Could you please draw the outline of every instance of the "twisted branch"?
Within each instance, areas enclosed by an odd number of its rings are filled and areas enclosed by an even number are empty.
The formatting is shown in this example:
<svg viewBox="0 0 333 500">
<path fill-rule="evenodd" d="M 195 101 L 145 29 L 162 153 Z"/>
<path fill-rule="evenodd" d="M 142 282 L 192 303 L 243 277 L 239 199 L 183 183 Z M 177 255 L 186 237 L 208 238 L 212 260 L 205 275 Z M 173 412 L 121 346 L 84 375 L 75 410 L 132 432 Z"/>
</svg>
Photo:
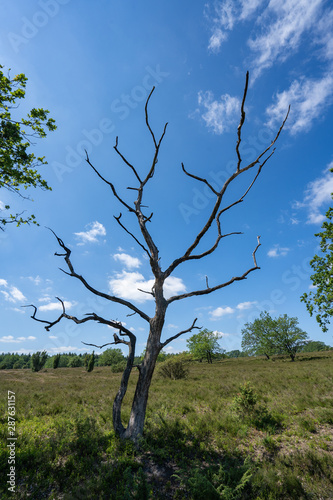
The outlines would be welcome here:
<svg viewBox="0 0 333 500">
<path fill-rule="evenodd" d="M 161 349 L 162 349 L 171 342 L 176 339 L 182 335 L 191 331 L 194 329 L 199 329 L 199 331 L 202 327 L 195 326 L 195 324 L 197 320 L 197 318 L 195 318 L 191 326 L 187 329 L 182 331 L 166 340 L 165 342 L 160 344 Z"/>
</svg>

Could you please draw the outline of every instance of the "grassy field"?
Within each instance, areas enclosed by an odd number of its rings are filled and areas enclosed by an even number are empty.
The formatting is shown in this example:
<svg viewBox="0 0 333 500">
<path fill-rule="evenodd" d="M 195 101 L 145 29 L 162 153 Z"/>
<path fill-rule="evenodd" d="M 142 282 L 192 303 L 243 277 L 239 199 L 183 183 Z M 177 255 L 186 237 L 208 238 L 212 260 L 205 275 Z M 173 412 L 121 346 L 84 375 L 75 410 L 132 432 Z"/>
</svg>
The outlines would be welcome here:
<svg viewBox="0 0 333 500">
<path fill-rule="evenodd" d="M 120 374 L 113 374 L 109 367 L 97 367 L 91 374 L 80 368 L 49 369 L 36 373 L 26 370 L 1 370 L 1 411 L 0 497 L 18 499 L 184 499 L 263 499 L 314 499 L 333 499 L 333 351 L 298 355 L 294 364 L 287 358 L 266 361 L 260 358 L 242 358 L 225 360 L 212 364 L 190 363 L 188 378 L 174 381 L 162 378 L 156 369 L 150 394 L 145 431 L 139 448 L 118 441 L 113 432 L 111 419 L 113 398 L 118 388 Z M 8 391 L 15 393 L 15 451 L 15 493 L 8 491 L 10 474 L 8 439 L 7 398 Z M 124 420 L 128 417 L 136 376 L 134 372 L 124 407 Z"/>
</svg>

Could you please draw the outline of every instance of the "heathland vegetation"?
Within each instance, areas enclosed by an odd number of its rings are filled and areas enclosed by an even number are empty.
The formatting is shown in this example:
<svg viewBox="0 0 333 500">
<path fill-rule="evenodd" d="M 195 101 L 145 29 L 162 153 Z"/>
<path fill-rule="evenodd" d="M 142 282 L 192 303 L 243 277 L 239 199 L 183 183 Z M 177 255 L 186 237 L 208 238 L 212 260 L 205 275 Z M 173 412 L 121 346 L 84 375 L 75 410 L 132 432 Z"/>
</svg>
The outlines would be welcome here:
<svg viewBox="0 0 333 500">
<path fill-rule="evenodd" d="M 120 373 L 112 373 L 111 366 L 98 366 L 99 356 L 92 372 L 88 373 L 84 366 L 73 368 L 44 368 L 37 373 L 30 370 L 1 370 L 1 394 L 11 391 L 16 394 L 16 494 L 9 492 L 5 474 L 1 475 L 0 498 L 66 499 L 79 498 L 122 499 L 255 499 L 260 500 L 315 499 L 330 499 L 333 495 L 333 394 L 332 351 L 298 353 L 294 363 L 288 355 L 271 357 L 225 357 L 212 363 L 189 361 L 188 356 L 180 355 L 158 363 L 152 382 L 143 437 L 137 445 L 117 438 L 112 425 L 112 404 L 119 385 Z M 1 419 L 1 441 L 0 465 L 2 472 L 8 470 L 7 417 L 5 411 Z M 165 377 L 161 369 L 170 361 L 182 363 L 186 377 L 176 380 Z M 133 372 L 123 407 L 122 418 L 127 421 L 138 374 Z"/>
</svg>

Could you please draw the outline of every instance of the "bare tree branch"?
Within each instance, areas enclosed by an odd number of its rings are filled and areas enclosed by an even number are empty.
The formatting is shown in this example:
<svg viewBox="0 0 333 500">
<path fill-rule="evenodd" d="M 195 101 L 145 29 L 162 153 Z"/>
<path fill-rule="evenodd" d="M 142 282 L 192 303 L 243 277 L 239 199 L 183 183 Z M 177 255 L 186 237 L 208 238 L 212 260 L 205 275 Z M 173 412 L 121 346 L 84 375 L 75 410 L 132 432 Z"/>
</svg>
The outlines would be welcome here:
<svg viewBox="0 0 333 500">
<path fill-rule="evenodd" d="M 241 141 L 241 133 L 243 125 L 245 121 L 245 112 L 244 107 L 247 94 L 249 77 L 249 73 L 247 70 L 246 76 L 246 80 L 241 107 L 241 117 L 237 132 L 238 135 L 238 139 L 236 147 L 236 151 L 238 158 L 237 172 L 238 170 L 239 172 L 242 160 L 240 154 L 239 149 Z"/>
<path fill-rule="evenodd" d="M 86 152 L 86 161 L 95 172 L 101 180 L 103 180 L 110 187 L 112 191 L 114 196 L 118 199 L 118 201 L 126 207 L 130 212 L 135 213 L 135 210 L 126 203 L 118 194 L 113 184 L 109 181 L 105 179 L 95 167 L 94 167 L 89 158 L 87 151 Z"/>
<path fill-rule="evenodd" d="M 194 329 L 199 329 L 199 331 L 202 327 L 195 326 L 195 324 L 197 320 L 197 318 L 196 317 L 192 324 L 188 329 L 182 331 L 166 340 L 165 342 L 160 344 L 162 349 L 168 344 L 182 335 L 189 332 Z"/>
<path fill-rule="evenodd" d="M 154 85 L 146 101 L 145 108 L 145 112 L 146 124 L 151 134 L 155 147 L 156 150 L 157 148 L 157 144 L 154 133 L 153 132 L 150 126 L 149 122 L 148 111 L 148 107 L 149 101 L 155 89 L 155 87 Z"/>
<path fill-rule="evenodd" d="M 64 301 L 63 301 L 58 297 L 55 298 L 61 303 L 62 307 L 62 313 L 56 320 L 52 322 L 36 318 L 37 308 L 34 304 L 23 306 L 24 307 L 34 307 L 34 312 L 31 318 L 39 322 L 47 324 L 45 328 L 48 332 L 56 324 L 60 322 L 62 318 L 68 319 L 78 324 L 83 324 L 89 321 L 95 321 L 102 324 L 112 327 L 119 330 L 120 335 L 125 335 L 131 337 L 134 335 L 131 331 L 124 327 L 120 322 L 112 320 L 108 320 L 100 316 L 95 313 L 87 313 L 85 318 L 79 319 L 77 317 L 70 315 L 66 313 Z"/>
<path fill-rule="evenodd" d="M 216 196 L 219 196 L 219 192 L 215 190 L 212 186 L 207 180 L 207 179 L 194 175 L 186 171 L 186 170 L 183 163 L 181 163 L 183 172 L 188 176 L 190 177 L 206 184 Z"/>
<path fill-rule="evenodd" d="M 175 301 L 184 299 L 193 296 L 207 295 L 219 289 L 221 289 L 232 284 L 232 283 L 246 279 L 248 274 L 249 274 L 255 270 L 260 269 L 260 268 L 257 264 L 255 255 L 260 245 L 260 240 L 259 242 L 260 237 L 258 237 L 258 243 L 252 255 L 254 262 L 254 267 L 249 269 L 240 276 L 233 277 L 228 281 L 214 287 L 210 287 L 202 290 L 199 290 L 170 297 L 167 301 L 168 305 Z"/>
<path fill-rule="evenodd" d="M 91 286 L 82 276 L 76 273 L 70 259 L 71 251 L 56 234 L 52 229 L 47 228 L 52 232 L 56 238 L 60 246 L 64 249 L 65 253 L 64 254 L 54 253 L 58 256 L 63 256 L 70 271 L 70 273 L 64 272 L 70 276 L 75 278 L 79 280 L 89 291 L 96 295 L 106 299 L 106 300 L 118 303 L 123 305 L 135 312 L 141 317 L 149 323 L 151 318 L 145 313 L 135 306 L 135 305 L 128 301 L 115 296 L 110 295 L 99 291 Z"/>
<path fill-rule="evenodd" d="M 118 135 L 116 138 L 116 143 L 114 147 L 114 149 L 120 157 L 121 157 L 125 164 L 129 166 L 132 170 L 140 184 L 142 183 L 142 182 L 137 172 L 137 171 L 133 165 L 127 161 L 127 160 L 118 149 Z"/>
<path fill-rule="evenodd" d="M 120 214 L 118 217 L 114 216 L 115 219 L 118 223 L 136 242 L 147 254 L 149 258 L 150 257 L 150 253 L 149 252 L 141 242 L 120 222 L 121 216 L 122 218 L 122 213 L 120 213 Z"/>
</svg>

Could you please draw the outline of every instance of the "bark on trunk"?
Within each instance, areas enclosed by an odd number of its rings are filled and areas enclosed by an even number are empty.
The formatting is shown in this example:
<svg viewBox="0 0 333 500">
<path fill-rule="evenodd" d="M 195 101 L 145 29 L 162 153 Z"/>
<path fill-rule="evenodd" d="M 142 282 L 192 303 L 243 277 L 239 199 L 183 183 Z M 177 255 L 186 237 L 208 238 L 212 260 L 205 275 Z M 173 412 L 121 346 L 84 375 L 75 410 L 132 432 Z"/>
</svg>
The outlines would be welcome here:
<svg viewBox="0 0 333 500">
<path fill-rule="evenodd" d="M 139 376 L 133 400 L 128 424 L 125 429 L 121 421 L 121 405 L 126 392 L 130 373 L 133 366 L 134 354 L 134 348 L 132 355 L 132 362 L 128 362 L 126 369 L 123 375 L 120 388 L 114 402 L 113 409 L 113 424 L 116 434 L 123 439 L 129 439 L 136 442 L 143 432 L 145 418 L 149 392 L 150 387 L 158 355 L 161 349 L 161 345 L 160 340 L 165 318 L 166 306 L 165 300 L 161 296 L 161 300 L 157 301 L 157 311 L 155 317 L 151 320 L 148 340 L 144 358 L 142 362 L 139 366 Z"/>
</svg>

